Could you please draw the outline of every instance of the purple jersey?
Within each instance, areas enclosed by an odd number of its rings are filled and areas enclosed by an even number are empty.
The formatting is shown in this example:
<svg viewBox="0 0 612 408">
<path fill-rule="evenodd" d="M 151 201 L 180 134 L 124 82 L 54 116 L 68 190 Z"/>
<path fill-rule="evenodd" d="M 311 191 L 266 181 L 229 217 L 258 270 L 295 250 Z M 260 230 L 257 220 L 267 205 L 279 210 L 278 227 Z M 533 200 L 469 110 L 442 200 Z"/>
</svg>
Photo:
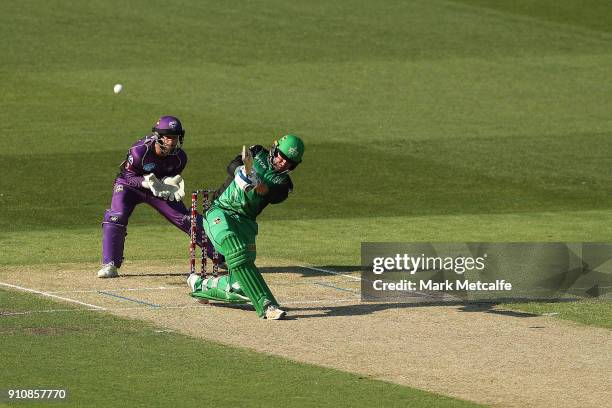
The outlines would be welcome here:
<svg viewBox="0 0 612 408">
<path fill-rule="evenodd" d="M 138 188 L 142 188 L 141 184 L 144 179 L 144 175 L 152 173 L 160 180 L 165 177 L 181 174 L 187 163 L 187 155 L 182 149 L 178 149 L 176 153 L 163 157 L 158 156 L 155 152 L 155 144 L 156 140 L 151 134 L 141 139 L 134 143 L 128 152 L 126 159 L 120 166 L 120 172 L 115 181 L 116 183 Z"/>
</svg>

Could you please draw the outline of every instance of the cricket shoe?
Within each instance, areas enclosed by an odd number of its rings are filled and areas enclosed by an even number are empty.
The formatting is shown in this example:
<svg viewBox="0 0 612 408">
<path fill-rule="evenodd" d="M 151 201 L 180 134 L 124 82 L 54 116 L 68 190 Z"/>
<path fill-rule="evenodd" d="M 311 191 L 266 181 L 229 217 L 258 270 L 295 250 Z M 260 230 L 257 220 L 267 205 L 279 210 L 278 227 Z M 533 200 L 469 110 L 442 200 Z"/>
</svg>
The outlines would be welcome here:
<svg viewBox="0 0 612 408">
<path fill-rule="evenodd" d="M 115 266 L 114 262 L 110 262 L 108 263 L 103 265 L 101 269 L 99 270 L 97 274 L 98 278 L 114 278 L 119 276 L 118 272 L 118 268 Z"/>
<path fill-rule="evenodd" d="M 188 276 L 187 281 L 187 283 L 192 292 L 196 291 L 195 290 L 195 285 L 199 275 L 194 273 L 192 273 Z"/>
<path fill-rule="evenodd" d="M 265 312 L 265 318 L 269 320 L 279 320 L 283 319 L 286 315 L 286 311 L 285 311 L 274 305 L 271 304 L 266 307 Z"/>
<path fill-rule="evenodd" d="M 195 286 L 196 282 L 199 277 L 199 275 L 194 273 L 190 273 L 187 279 L 187 283 L 192 293 L 195 292 Z M 193 300 L 201 304 L 209 304 L 209 300 L 205 298 L 193 297 Z"/>
</svg>

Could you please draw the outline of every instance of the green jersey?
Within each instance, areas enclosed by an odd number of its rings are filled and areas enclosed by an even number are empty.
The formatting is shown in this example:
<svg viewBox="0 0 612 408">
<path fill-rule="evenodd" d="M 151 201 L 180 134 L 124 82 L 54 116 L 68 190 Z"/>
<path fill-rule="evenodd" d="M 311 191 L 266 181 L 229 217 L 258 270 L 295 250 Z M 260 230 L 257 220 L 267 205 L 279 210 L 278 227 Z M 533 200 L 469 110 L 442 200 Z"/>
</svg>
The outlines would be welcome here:
<svg viewBox="0 0 612 408">
<path fill-rule="evenodd" d="M 284 201 L 293 187 L 291 179 L 287 173 L 279 173 L 275 171 L 269 159 L 269 151 L 258 144 L 249 148 L 253 156 L 253 167 L 262 183 L 265 183 L 268 188 L 268 192 L 261 196 L 255 189 L 245 192 L 237 186 L 234 177 L 237 168 L 243 164 L 241 156 L 237 156 L 228 166 L 228 178 L 222 187 L 219 191 L 220 194 L 214 204 L 218 208 L 235 213 L 248 218 L 254 220 L 268 204 L 275 204 Z"/>
</svg>

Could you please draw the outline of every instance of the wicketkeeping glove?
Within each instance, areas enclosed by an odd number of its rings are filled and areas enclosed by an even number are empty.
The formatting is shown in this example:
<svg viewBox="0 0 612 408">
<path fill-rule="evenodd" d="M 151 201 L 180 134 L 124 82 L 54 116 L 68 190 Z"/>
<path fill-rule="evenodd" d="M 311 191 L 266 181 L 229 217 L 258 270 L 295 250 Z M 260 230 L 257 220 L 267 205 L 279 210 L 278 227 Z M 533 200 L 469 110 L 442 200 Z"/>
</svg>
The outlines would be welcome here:
<svg viewBox="0 0 612 408">
<path fill-rule="evenodd" d="M 166 186 L 152 173 L 151 173 L 144 176 L 143 182 L 141 183 L 143 187 L 148 189 L 152 192 L 154 196 L 167 200 L 170 196 L 170 189 Z"/>
<path fill-rule="evenodd" d="M 245 166 L 241 166 L 236 169 L 235 178 L 234 178 L 237 186 L 244 191 L 247 192 L 258 186 L 260 184 L 260 180 L 253 168 L 248 174 L 245 171 Z"/>
<path fill-rule="evenodd" d="M 149 173 L 151 174 L 146 174 L 142 183 L 141 183 L 144 188 L 151 190 L 154 194 L 155 196 L 155 191 L 159 190 L 160 186 L 161 188 L 161 183 L 153 173 Z"/>
<path fill-rule="evenodd" d="M 164 187 L 168 189 L 170 193 L 168 198 L 172 201 L 180 201 L 184 198 L 185 194 L 184 186 L 185 184 L 183 179 L 181 175 L 177 175 L 173 177 L 167 177 L 162 180 Z"/>
</svg>

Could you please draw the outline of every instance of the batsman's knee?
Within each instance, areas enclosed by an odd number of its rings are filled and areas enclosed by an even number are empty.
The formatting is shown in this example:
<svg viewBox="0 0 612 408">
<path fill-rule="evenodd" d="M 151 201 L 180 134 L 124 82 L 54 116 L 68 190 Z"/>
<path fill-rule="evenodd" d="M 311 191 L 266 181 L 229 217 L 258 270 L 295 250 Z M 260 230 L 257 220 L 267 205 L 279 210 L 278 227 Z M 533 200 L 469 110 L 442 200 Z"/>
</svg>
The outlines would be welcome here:
<svg viewBox="0 0 612 408">
<path fill-rule="evenodd" d="M 222 249 L 225 255 L 225 260 L 229 269 L 231 270 L 242 265 L 254 264 L 256 253 L 254 246 L 247 244 L 236 236 L 235 234 L 231 234 L 224 238 L 221 244 Z"/>
</svg>

